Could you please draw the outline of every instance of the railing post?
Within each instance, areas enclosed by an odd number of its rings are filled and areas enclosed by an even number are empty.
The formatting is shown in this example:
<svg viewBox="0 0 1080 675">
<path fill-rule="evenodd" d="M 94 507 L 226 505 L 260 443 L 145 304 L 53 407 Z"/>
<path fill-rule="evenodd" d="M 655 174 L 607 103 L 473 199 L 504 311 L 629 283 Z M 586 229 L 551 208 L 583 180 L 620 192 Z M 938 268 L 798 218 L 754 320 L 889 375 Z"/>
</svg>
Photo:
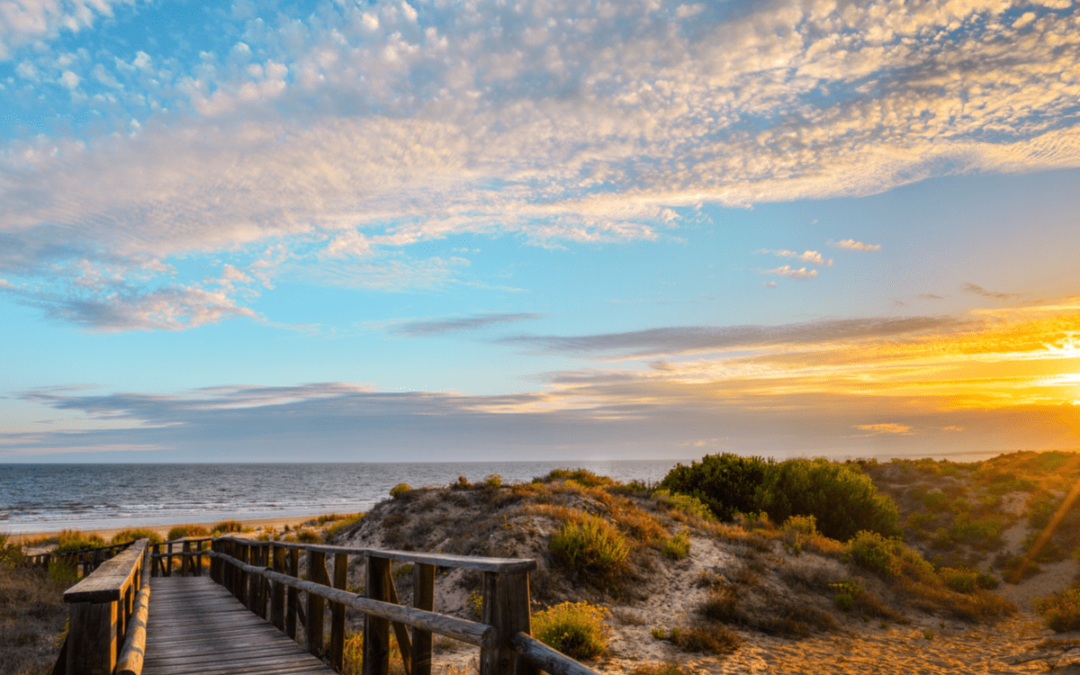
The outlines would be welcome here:
<svg viewBox="0 0 1080 675">
<path fill-rule="evenodd" d="M 518 632 L 531 634 L 529 584 L 528 573 L 507 573 L 485 572 L 483 576 L 482 601 L 482 622 L 495 627 L 498 632 L 498 648 L 481 648 L 479 675 L 537 675 L 538 670 L 518 655 L 510 645 L 510 639 Z"/>
<path fill-rule="evenodd" d="M 285 631 L 287 636 L 295 640 L 297 635 L 297 622 L 299 591 L 295 588 L 289 587 L 287 591 L 287 605 L 285 621 Z M 299 549 L 288 549 L 287 553 L 288 557 L 288 569 L 286 573 L 293 578 L 299 577 Z"/>
<path fill-rule="evenodd" d="M 389 620 L 365 614 L 364 624 L 363 675 L 386 675 L 389 671 L 389 642 L 390 624 Z M 373 556 L 366 556 L 365 569 L 365 594 L 368 598 L 381 601 L 388 601 L 388 591 L 385 587 L 389 576 L 390 560 Z"/>
<path fill-rule="evenodd" d="M 321 656 L 322 652 L 324 636 L 324 598 L 313 594 L 309 593 L 307 604 L 307 619 L 306 634 L 308 651 L 315 656 Z M 329 581 L 325 563 L 326 554 L 318 551 L 309 551 L 308 568 L 309 581 L 324 585 L 329 585 Z"/>
<path fill-rule="evenodd" d="M 191 551 L 191 545 L 189 541 L 185 540 L 182 545 L 182 551 L 183 555 L 181 561 L 181 577 L 186 577 L 191 575 L 191 559 L 190 555 Z"/>
<path fill-rule="evenodd" d="M 272 587 L 271 596 L 271 623 L 280 630 L 284 631 L 285 625 L 284 607 L 285 597 L 285 587 L 280 583 L 274 583 Z M 275 572 L 281 573 L 285 573 L 285 549 L 280 546 L 272 546 L 272 567 Z"/>
<path fill-rule="evenodd" d="M 435 566 L 426 564 L 414 564 L 413 577 L 414 598 L 413 606 L 418 609 L 429 611 L 434 611 L 434 588 Z M 430 631 L 414 628 L 412 638 L 412 666 L 411 675 L 431 675 L 432 635 Z"/>
<path fill-rule="evenodd" d="M 342 603 L 331 603 L 332 616 L 331 633 L 331 668 L 340 673 L 344 668 L 344 653 L 346 618 L 346 606 Z M 341 590 L 347 590 L 348 570 L 348 554 L 339 553 L 334 555 L 334 588 Z"/>
<path fill-rule="evenodd" d="M 167 555 L 166 572 L 165 576 L 170 577 L 172 576 L 173 562 L 173 543 L 169 542 L 167 545 Z"/>
<path fill-rule="evenodd" d="M 70 604 L 69 632 L 67 642 L 66 665 L 66 675 L 111 675 L 116 663 L 118 639 L 117 630 L 117 602 L 100 603 L 80 602 Z"/>
</svg>

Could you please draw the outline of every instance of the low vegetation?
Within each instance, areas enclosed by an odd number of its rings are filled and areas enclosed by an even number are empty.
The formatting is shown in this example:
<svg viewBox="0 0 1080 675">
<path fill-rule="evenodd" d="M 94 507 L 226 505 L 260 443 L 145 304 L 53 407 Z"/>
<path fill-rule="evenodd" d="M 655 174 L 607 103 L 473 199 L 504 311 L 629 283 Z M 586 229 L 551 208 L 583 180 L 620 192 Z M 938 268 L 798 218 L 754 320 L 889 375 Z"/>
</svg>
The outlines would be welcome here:
<svg viewBox="0 0 1080 675">
<path fill-rule="evenodd" d="M 39 569 L 32 569 L 27 565 L 20 546 L 9 543 L 6 536 L 0 533 L 0 675 L 47 675 L 51 673 L 59 653 L 58 639 L 65 627 L 67 608 L 62 601 L 62 592 L 66 586 L 58 583 L 46 572 Z"/>
<path fill-rule="evenodd" d="M 210 536 L 210 532 L 207 527 L 199 525 L 189 524 L 176 526 L 170 529 L 167 535 L 166 539 L 170 541 L 185 538 L 197 538 Z"/>
<path fill-rule="evenodd" d="M 584 602 L 572 603 L 568 602 L 553 606 L 532 616 L 532 629 L 534 637 L 547 645 L 576 659 L 587 660 L 594 659 L 607 651 L 610 629 L 604 621 L 610 616 L 610 612 L 604 608 Z"/>
<path fill-rule="evenodd" d="M 855 467 L 822 459 L 814 460 L 793 459 L 781 462 L 754 457 L 743 457 L 726 453 L 707 457 L 688 466 L 678 465 L 661 482 L 661 488 L 698 498 L 721 520 L 734 521 L 737 515 L 764 512 L 774 523 L 783 524 L 793 516 L 814 516 L 819 532 L 831 538 L 845 542 L 860 531 L 866 530 L 889 536 L 899 534 L 898 519 L 899 511 L 891 498 L 879 493 L 873 481 Z"/>
</svg>

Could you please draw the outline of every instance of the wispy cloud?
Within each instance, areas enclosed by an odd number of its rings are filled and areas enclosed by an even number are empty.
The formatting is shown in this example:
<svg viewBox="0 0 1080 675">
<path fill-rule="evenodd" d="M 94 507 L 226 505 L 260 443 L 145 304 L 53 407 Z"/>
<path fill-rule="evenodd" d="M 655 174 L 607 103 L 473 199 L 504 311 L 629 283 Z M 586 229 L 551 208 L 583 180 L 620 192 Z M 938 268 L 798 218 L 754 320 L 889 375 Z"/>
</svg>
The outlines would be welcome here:
<svg viewBox="0 0 1080 675">
<path fill-rule="evenodd" d="M 797 252 L 788 250 L 777 250 L 761 249 L 758 253 L 774 255 L 778 257 L 793 258 L 820 266 L 823 265 L 832 267 L 833 261 L 832 259 L 825 260 L 818 251 L 807 250 L 801 254 Z"/>
<path fill-rule="evenodd" d="M 412 321 L 390 327 L 393 332 L 404 336 L 415 337 L 433 337 L 448 333 L 481 330 L 489 327 L 541 318 L 539 314 L 523 313 L 504 313 L 500 314 L 480 314 L 468 316 L 432 320 Z"/>
<path fill-rule="evenodd" d="M 1022 297 L 1025 294 L 1019 293 L 993 292 L 986 289 L 976 284 L 968 282 L 961 286 L 961 291 L 965 293 L 976 295 L 989 298 L 1000 301 L 1008 301 Z"/>
<path fill-rule="evenodd" d="M 863 243 L 852 239 L 848 239 L 846 240 L 829 242 L 830 246 L 846 250 L 866 252 L 873 252 L 881 250 L 881 245 Z"/>
<path fill-rule="evenodd" d="M 780 267 L 762 271 L 763 274 L 769 274 L 783 276 L 796 279 L 803 280 L 815 278 L 818 275 L 818 271 L 813 269 L 809 270 L 804 267 L 796 269 L 789 265 L 785 265 Z"/>
<path fill-rule="evenodd" d="M 855 425 L 854 428 L 876 434 L 909 434 L 912 430 L 912 426 L 895 423 L 876 423 L 874 424 L 869 424 Z"/>
</svg>

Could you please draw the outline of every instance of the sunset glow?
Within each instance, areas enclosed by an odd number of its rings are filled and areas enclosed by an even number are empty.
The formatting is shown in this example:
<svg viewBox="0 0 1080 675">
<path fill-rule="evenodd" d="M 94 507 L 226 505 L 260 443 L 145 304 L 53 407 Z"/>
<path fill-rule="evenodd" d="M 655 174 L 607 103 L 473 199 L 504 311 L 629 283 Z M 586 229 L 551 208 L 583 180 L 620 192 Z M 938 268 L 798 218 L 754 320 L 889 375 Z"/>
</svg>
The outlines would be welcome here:
<svg viewBox="0 0 1080 675">
<path fill-rule="evenodd" d="M 512 6 L 502 2 L 218 3 L 104 0 L 91 3 L 22 3 L 0 18 L 0 461 L 171 461 L 287 459 L 301 449 L 314 460 L 690 458 L 721 451 L 787 456 L 979 456 L 1020 449 L 1080 448 L 1080 15 L 1069 2 L 551 3 Z"/>
</svg>

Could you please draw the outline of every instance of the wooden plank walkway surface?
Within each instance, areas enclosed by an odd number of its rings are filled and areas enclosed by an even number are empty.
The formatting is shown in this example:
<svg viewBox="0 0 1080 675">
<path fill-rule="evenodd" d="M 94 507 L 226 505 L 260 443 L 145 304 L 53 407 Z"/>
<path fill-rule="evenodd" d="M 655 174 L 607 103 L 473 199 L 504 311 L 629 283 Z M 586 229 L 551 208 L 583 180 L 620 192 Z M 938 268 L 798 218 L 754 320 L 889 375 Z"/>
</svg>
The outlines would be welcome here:
<svg viewBox="0 0 1080 675">
<path fill-rule="evenodd" d="M 304 650 L 294 641 L 246 608 L 224 588 L 204 577 L 152 577 L 143 675 L 236 675 L 257 673 L 267 675 L 333 674 L 331 668 Z"/>
</svg>

